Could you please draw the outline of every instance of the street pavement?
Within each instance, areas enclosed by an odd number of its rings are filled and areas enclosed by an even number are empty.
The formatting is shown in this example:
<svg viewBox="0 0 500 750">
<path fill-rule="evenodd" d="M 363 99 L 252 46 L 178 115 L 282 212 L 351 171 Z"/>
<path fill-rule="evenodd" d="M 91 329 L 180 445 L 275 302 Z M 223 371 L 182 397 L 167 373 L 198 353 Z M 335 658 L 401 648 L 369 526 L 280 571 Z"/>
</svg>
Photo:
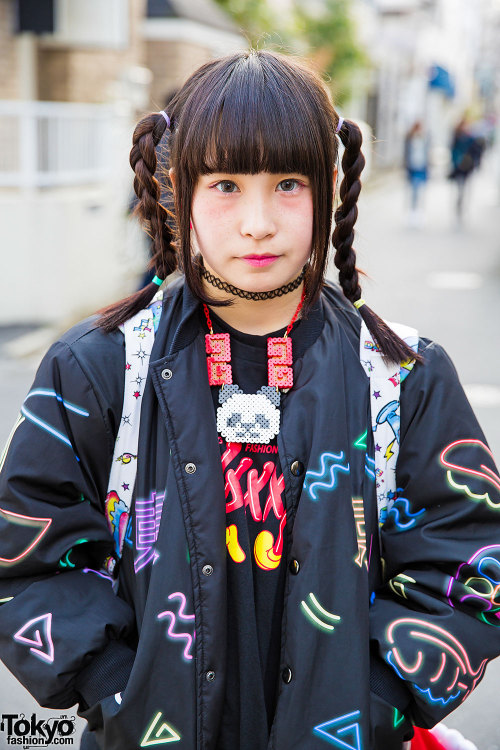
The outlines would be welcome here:
<svg viewBox="0 0 500 750">
<path fill-rule="evenodd" d="M 428 185 L 422 220 L 418 226 L 408 215 L 406 186 L 401 175 L 393 173 L 379 177 L 362 190 L 355 244 L 359 265 L 367 275 L 362 281 L 364 297 L 373 309 L 387 319 L 415 326 L 421 334 L 442 344 L 451 356 L 497 461 L 500 457 L 500 353 L 498 329 L 500 318 L 500 178 L 491 157 L 473 179 L 463 223 L 459 226 L 454 215 L 454 185 L 436 176 Z M 0 329 L 0 445 L 6 441 L 22 400 L 29 387 L 42 352 L 56 335 L 56 330 L 38 331 L 36 341 L 24 328 Z M 446 719 L 447 725 L 458 729 L 477 745 L 478 750 L 500 750 L 500 731 L 497 715 L 500 699 L 500 663 L 499 659 L 489 665 L 485 678 L 466 703 Z M 26 691 L 0 665 L 0 713 L 24 713 L 28 719 L 33 711 L 40 718 L 57 718 L 62 713 L 73 717 L 74 711 L 41 710 Z M 30 356 L 20 357 L 13 355 L 16 349 L 31 349 Z M 0 750 L 6 750 L 5 734 L 0 731 Z M 75 747 L 82 723 L 77 721 Z"/>
</svg>

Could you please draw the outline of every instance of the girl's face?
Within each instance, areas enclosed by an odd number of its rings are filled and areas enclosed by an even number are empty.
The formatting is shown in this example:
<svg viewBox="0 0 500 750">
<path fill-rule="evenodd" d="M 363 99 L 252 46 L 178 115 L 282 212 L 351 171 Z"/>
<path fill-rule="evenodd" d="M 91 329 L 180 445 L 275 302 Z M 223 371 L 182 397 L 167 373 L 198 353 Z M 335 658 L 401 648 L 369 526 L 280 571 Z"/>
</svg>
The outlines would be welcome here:
<svg viewBox="0 0 500 750">
<path fill-rule="evenodd" d="M 256 174 L 235 174 L 213 173 L 200 176 L 193 194 L 192 209 L 192 230 L 195 248 L 202 254 L 206 269 L 237 287 L 253 292 L 270 290 L 280 287 L 296 278 L 309 257 L 312 249 L 313 207 L 312 195 L 309 178 L 299 174 L 274 174 L 263 172 Z"/>
</svg>

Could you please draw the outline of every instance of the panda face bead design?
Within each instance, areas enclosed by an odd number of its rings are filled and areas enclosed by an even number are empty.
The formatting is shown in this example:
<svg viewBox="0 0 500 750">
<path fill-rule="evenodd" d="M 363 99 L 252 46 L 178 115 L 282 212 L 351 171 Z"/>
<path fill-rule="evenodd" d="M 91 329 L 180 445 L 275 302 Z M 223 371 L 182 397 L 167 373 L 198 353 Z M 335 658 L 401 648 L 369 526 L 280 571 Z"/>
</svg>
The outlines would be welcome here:
<svg viewBox="0 0 500 750">
<path fill-rule="evenodd" d="M 256 394 L 246 394 L 241 391 L 238 386 L 230 384 L 223 387 L 219 393 L 219 401 L 220 405 L 217 410 L 217 429 L 219 433 L 227 442 L 261 444 L 269 443 L 279 432 L 280 426 L 280 394 L 275 387 L 263 386 Z"/>
</svg>

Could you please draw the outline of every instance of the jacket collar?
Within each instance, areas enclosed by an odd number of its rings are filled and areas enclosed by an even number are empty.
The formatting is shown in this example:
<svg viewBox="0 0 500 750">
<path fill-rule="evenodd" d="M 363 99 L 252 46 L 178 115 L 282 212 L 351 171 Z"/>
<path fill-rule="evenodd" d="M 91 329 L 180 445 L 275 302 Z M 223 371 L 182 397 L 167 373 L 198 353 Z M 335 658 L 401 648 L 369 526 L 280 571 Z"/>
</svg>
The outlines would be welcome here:
<svg viewBox="0 0 500 750">
<path fill-rule="evenodd" d="M 165 293 L 162 314 L 159 327 L 155 339 L 154 352 L 151 361 L 166 355 L 171 355 L 175 354 L 192 343 L 200 332 L 198 311 L 201 303 L 192 293 L 184 277 L 180 276 L 170 285 Z M 314 343 L 321 333 L 325 318 L 325 291 L 327 303 L 329 298 L 334 298 L 338 301 L 339 293 L 331 283 L 327 282 L 325 288 L 311 309 L 307 317 L 301 321 L 301 334 L 297 341 L 294 351 L 294 359 L 300 359 L 309 347 Z"/>
</svg>

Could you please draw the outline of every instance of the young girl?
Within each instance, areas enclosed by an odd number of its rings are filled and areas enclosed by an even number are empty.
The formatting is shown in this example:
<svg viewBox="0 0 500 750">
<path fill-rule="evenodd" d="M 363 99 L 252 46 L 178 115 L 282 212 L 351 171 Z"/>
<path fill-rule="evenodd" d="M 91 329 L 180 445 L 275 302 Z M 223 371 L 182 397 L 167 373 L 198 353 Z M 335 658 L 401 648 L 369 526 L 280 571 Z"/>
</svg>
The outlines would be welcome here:
<svg viewBox="0 0 500 750">
<path fill-rule="evenodd" d="M 170 744 L 192 750 L 319 750 L 328 745 L 347 750 L 399 750 L 416 727 L 431 727 L 463 701 L 480 681 L 487 661 L 499 653 L 500 481 L 490 452 L 445 351 L 425 338 L 415 352 L 363 303 L 352 243 L 363 160 L 359 127 L 338 117 L 319 78 L 297 62 L 270 52 L 250 51 L 209 62 L 192 75 L 166 111 L 146 116 L 135 129 L 131 159 L 142 218 L 154 244 L 154 284 L 66 332 L 45 356 L 7 448 L 1 483 L 0 656 L 43 706 L 62 708 L 78 703 L 89 724 L 83 746 L 125 750 Z M 168 137 L 177 235 L 160 199 L 155 148 Z M 333 239 L 340 286 L 325 282 L 339 141 L 346 147 Z M 403 377 L 400 418 L 397 398 L 372 416 L 371 408 L 389 387 L 397 389 Z M 147 308 L 162 281 L 179 268 L 183 274 L 167 285 L 162 300 Z M 383 361 L 393 364 L 391 381 L 376 380 L 371 370 Z M 390 442 L 379 437 L 382 423 L 393 434 Z M 397 492 L 386 490 L 396 470 Z M 379 525 L 377 498 L 386 500 Z"/>
</svg>

